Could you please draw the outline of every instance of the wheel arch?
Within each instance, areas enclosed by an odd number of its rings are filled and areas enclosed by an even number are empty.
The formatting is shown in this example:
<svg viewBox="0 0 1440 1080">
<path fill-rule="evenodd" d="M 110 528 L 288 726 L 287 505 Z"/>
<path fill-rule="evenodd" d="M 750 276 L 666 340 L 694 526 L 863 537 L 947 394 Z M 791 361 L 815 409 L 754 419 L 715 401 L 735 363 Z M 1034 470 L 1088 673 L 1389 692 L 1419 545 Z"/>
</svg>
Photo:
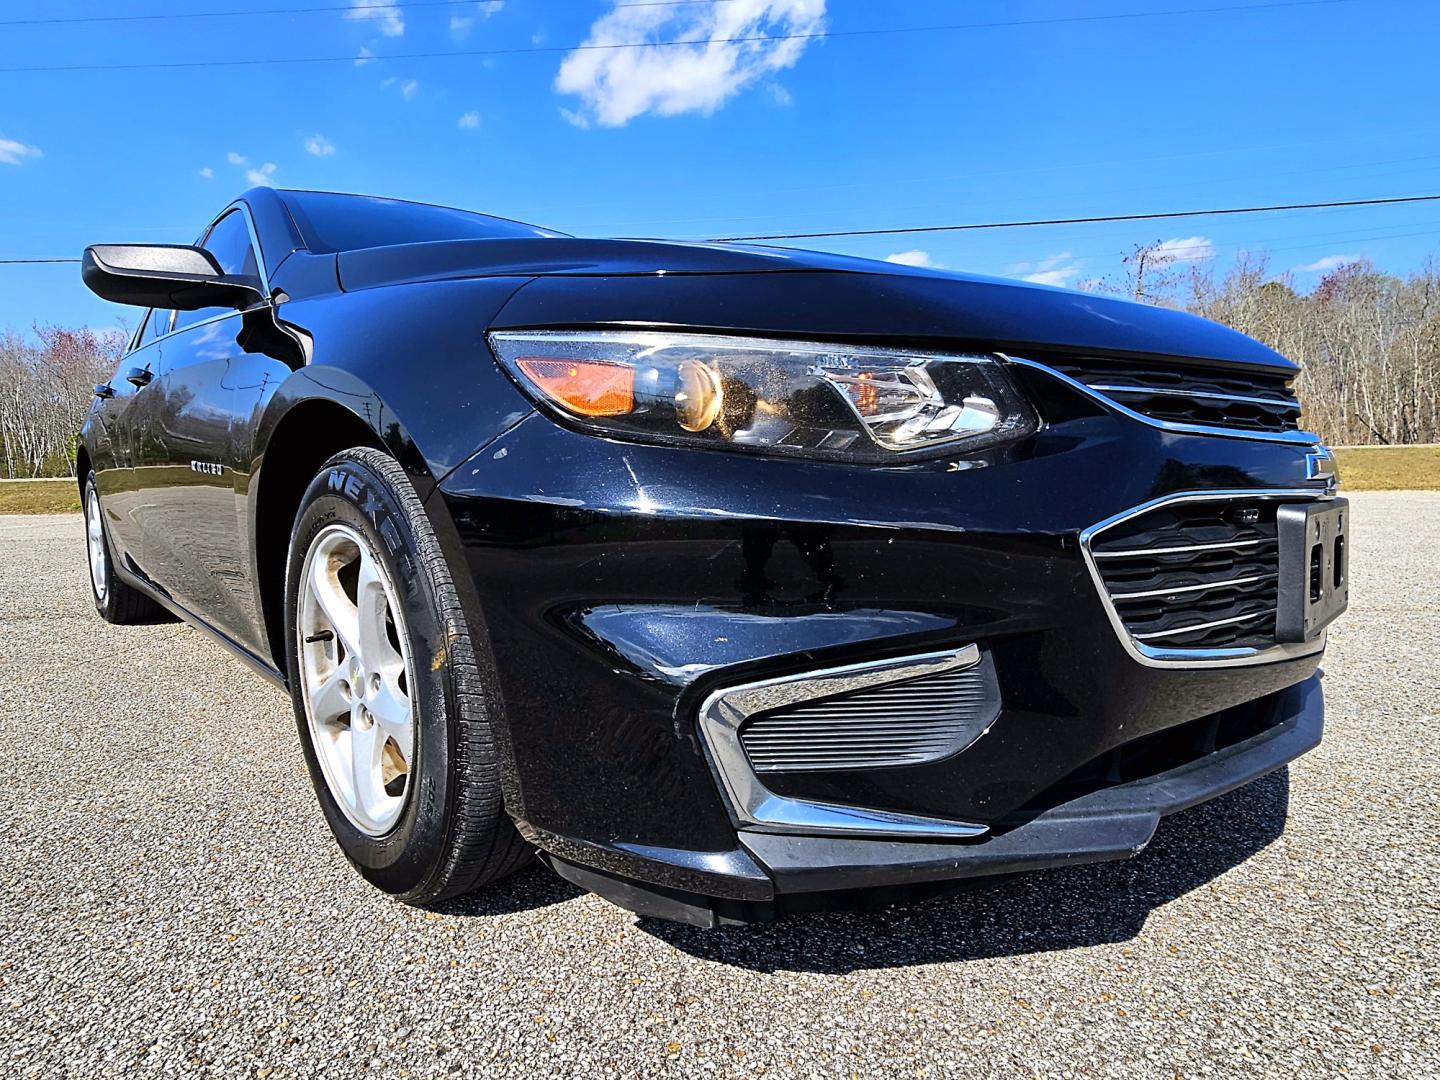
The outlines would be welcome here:
<svg viewBox="0 0 1440 1080">
<path fill-rule="evenodd" d="M 86 481 L 93 466 L 88 449 L 81 440 L 76 447 L 75 470 L 75 477 L 83 501 Z"/>
<path fill-rule="evenodd" d="M 282 675 L 286 670 L 284 619 L 284 585 L 290 538 L 303 494 L 322 464 L 336 453 L 359 445 L 379 450 L 395 458 L 407 472 L 423 500 L 434 488 L 434 477 L 403 426 L 371 393 L 360 399 L 368 416 L 386 418 L 379 428 L 356 409 L 329 396 L 292 397 L 281 389 L 257 432 L 255 466 L 251 469 L 250 502 L 251 549 L 257 609 L 261 614 L 268 655 Z"/>
</svg>

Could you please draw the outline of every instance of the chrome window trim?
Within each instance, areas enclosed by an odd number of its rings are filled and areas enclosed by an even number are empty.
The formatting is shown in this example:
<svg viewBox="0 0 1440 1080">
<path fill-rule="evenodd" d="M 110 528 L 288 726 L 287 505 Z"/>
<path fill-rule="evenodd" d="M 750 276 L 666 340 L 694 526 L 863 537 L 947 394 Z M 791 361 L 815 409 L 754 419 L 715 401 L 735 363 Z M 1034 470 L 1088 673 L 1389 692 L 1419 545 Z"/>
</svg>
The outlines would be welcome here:
<svg viewBox="0 0 1440 1080">
<path fill-rule="evenodd" d="M 1315 489 L 1266 488 L 1184 492 L 1156 498 L 1116 514 L 1083 530 L 1079 537 L 1082 556 L 1115 633 L 1130 656 L 1144 666 L 1158 668 L 1202 668 L 1246 666 L 1300 658 L 1324 652 L 1327 635 L 1325 631 L 1310 642 L 1280 643 L 1265 648 L 1243 647 L 1209 648 L 1165 648 L 1148 645 L 1131 634 L 1124 624 L 1105 584 L 1092 545 L 1095 537 L 1112 527 L 1153 510 L 1180 503 L 1250 499 L 1330 500 L 1334 497 L 1333 491 Z"/>
<path fill-rule="evenodd" d="M 961 648 L 811 671 L 720 688 L 709 694 L 699 709 L 698 724 L 703 744 L 737 827 L 754 831 L 782 834 L 955 839 L 980 836 L 988 831 L 988 826 L 877 809 L 777 796 L 762 784 L 739 740 L 739 728 L 751 715 L 797 702 L 975 666 L 981 660 L 978 646 L 971 644 Z"/>
<path fill-rule="evenodd" d="M 148 342 L 144 347 L 156 344 L 176 334 L 241 315 L 248 311 L 261 310 L 272 306 L 270 281 L 253 216 L 248 205 L 242 200 L 236 200 L 215 216 L 202 232 L 198 247 L 203 245 L 204 241 L 219 221 L 233 210 L 240 210 L 245 220 L 256 259 L 257 270 L 261 285 L 260 293 L 267 298 L 262 302 L 250 308 L 224 312 L 187 325 L 179 330 L 173 329 L 175 309 L 147 309 L 152 312 L 163 310 L 170 314 L 172 328 Z"/>
<path fill-rule="evenodd" d="M 1206 392 L 1145 385 L 1125 385 L 1105 383 L 1101 384 L 1086 384 L 1093 390 L 1109 393 L 1140 393 L 1161 396 L 1169 395 L 1252 404 L 1273 406 L 1292 411 L 1299 412 L 1301 408 L 1298 401 L 1242 395 L 1219 392 Z"/>
<path fill-rule="evenodd" d="M 1320 442 L 1320 436 L 1314 433 L 1302 431 L 1269 432 L 1160 420 L 1130 408 L 1093 387 L 1039 362 L 1003 353 L 997 353 L 1003 360 L 1039 371 L 1071 387 L 1120 414 L 1154 428 L 1170 432 L 1274 442 L 1295 445 L 1312 446 Z"/>
</svg>

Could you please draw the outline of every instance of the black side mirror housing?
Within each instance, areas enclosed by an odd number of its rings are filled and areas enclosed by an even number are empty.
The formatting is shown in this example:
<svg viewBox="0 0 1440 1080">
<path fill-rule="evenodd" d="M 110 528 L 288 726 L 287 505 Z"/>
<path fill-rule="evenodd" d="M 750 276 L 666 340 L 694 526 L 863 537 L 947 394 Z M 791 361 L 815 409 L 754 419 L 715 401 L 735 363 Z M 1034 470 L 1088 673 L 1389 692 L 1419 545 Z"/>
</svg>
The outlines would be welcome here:
<svg viewBox="0 0 1440 1080">
<path fill-rule="evenodd" d="M 82 262 L 82 279 L 89 289 L 102 298 L 113 302 L 151 308 L 193 310 L 211 307 L 247 308 L 264 300 L 258 278 L 224 274 L 213 256 L 202 248 L 182 245 L 97 245 L 86 248 Z"/>
</svg>

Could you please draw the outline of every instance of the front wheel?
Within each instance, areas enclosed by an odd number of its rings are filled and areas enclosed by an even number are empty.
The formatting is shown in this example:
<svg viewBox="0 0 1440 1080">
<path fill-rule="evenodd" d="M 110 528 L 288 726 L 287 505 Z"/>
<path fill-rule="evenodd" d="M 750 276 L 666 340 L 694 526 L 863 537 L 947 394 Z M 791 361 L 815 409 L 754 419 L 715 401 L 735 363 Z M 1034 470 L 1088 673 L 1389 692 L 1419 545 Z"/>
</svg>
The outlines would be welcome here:
<svg viewBox="0 0 1440 1080">
<path fill-rule="evenodd" d="M 463 615 L 448 564 L 411 484 L 397 462 L 374 449 L 350 449 L 323 465 L 303 497 L 291 539 L 287 576 L 287 646 L 290 680 L 301 741 L 322 810 L 341 848 L 370 883 L 410 903 L 425 904 L 463 893 L 515 870 L 529 850 L 504 811 L 496 736 L 497 706 L 483 683 L 471 629 Z"/>
</svg>

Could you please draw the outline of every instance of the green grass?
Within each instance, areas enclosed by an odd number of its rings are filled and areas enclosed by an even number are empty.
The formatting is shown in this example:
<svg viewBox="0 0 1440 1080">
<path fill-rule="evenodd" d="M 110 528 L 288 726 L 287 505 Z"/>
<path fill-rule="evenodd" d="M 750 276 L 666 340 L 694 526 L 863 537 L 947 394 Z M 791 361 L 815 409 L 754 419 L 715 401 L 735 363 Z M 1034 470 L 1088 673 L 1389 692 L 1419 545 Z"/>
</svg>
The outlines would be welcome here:
<svg viewBox="0 0 1440 1080">
<path fill-rule="evenodd" d="M 1343 491 L 1390 490 L 1440 490 L 1440 444 L 1427 446 L 1343 448 L 1336 450 Z M 79 512 L 80 506 L 75 480 L 63 479 L 28 481 L 0 481 L 0 514 L 37 514 Z M 177 469 L 178 478 L 185 482 L 201 482 L 206 478 L 191 474 L 188 469 Z"/>
<path fill-rule="evenodd" d="M 1388 490 L 1440 490 L 1440 445 L 1386 447 L 1382 446 L 1345 448 L 1335 450 L 1343 491 Z"/>
<path fill-rule="evenodd" d="M 0 480 L 0 514 L 42 514 L 80 512 L 80 503 L 77 483 L 74 479 L 63 478 L 54 480 L 12 481 Z"/>
</svg>

